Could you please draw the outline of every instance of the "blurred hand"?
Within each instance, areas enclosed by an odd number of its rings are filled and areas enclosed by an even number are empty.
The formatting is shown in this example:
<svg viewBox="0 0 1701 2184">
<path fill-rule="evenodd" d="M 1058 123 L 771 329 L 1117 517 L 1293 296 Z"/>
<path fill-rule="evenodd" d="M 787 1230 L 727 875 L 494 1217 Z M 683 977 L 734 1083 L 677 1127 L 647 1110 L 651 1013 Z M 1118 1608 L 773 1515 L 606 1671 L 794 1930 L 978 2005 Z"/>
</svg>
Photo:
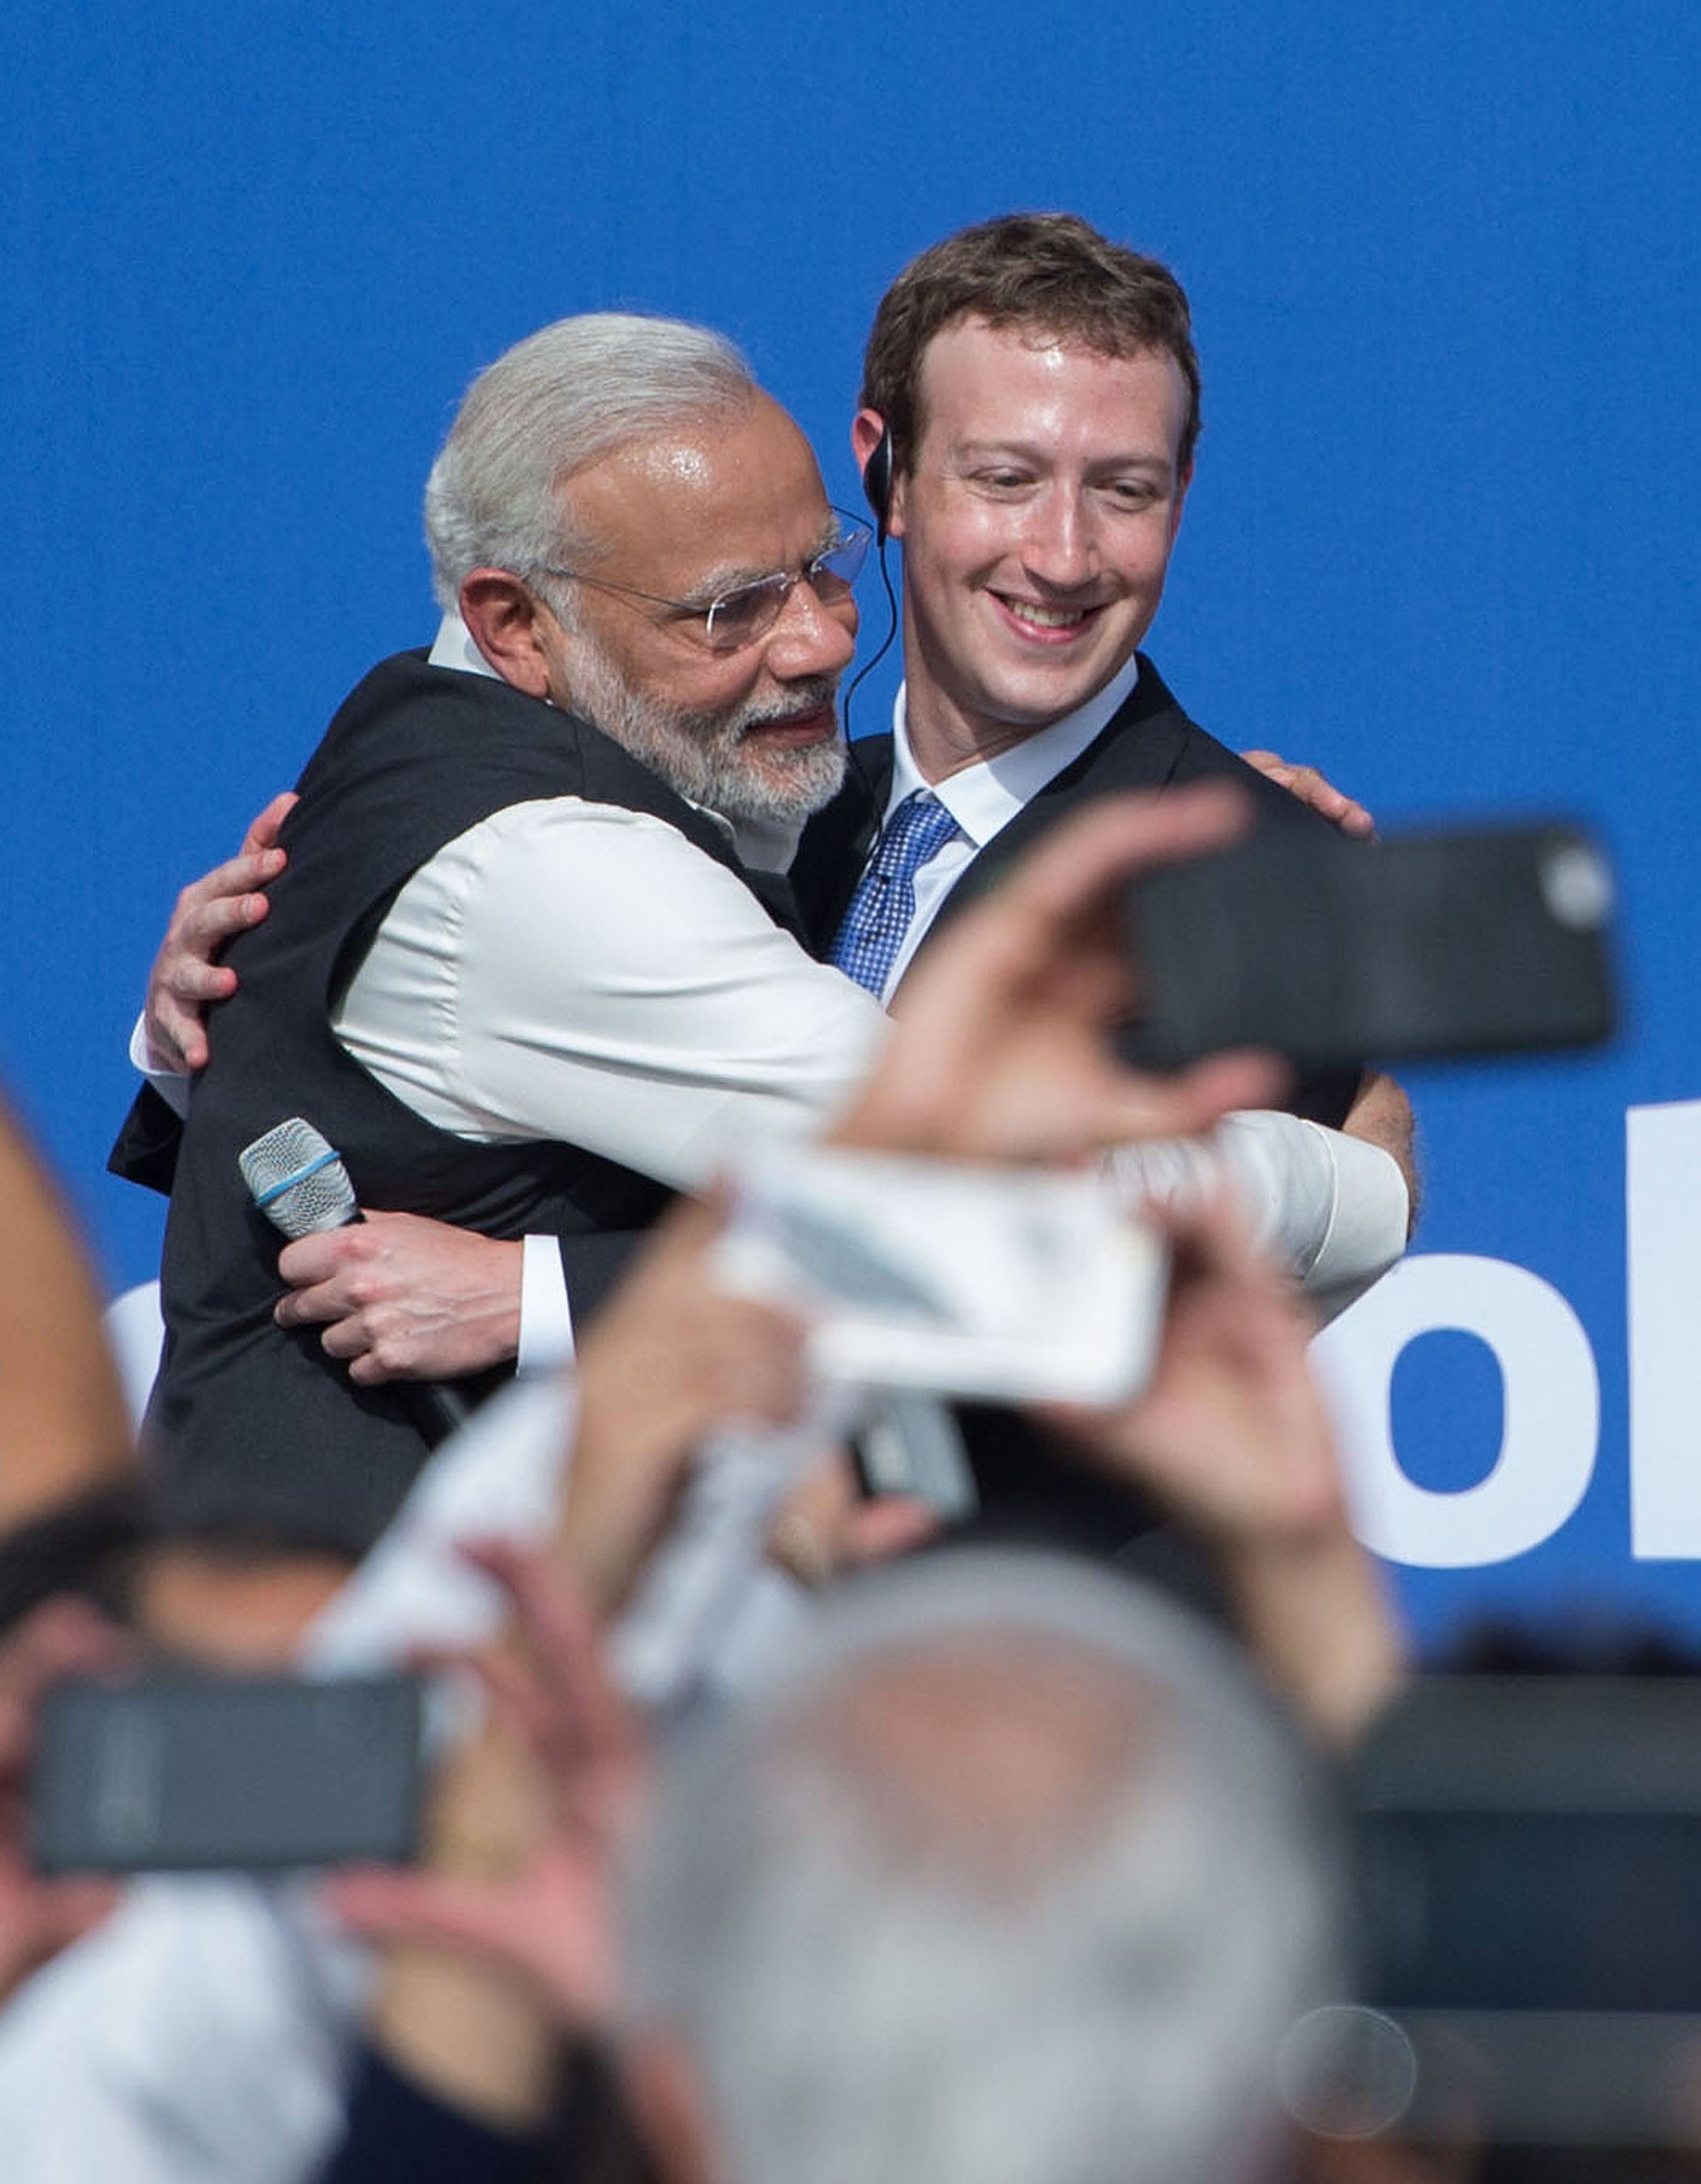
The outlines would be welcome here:
<svg viewBox="0 0 1701 2184">
<path fill-rule="evenodd" d="M 293 1241 L 279 1256 L 279 1273 L 292 1287 L 275 1308 L 281 1326 L 324 1325 L 321 1344 L 327 1355 L 348 1362 L 351 1379 L 365 1386 L 398 1378 L 453 1379 L 510 1361 L 519 1350 L 524 1245 L 411 1214 L 375 1210 L 359 1223 Z"/>
<path fill-rule="evenodd" d="M 1147 1216 L 1170 1234 L 1175 1257 L 1158 1359 L 1147 1387 L 1127 1404 L 1109 1411 L 1053 1406 L 1045 1412 L 1104 1468 L 1151 1494 L 1179 1518 L 1215 1543 L 1237 1544 L 1338 1530 L 1346 1522 L 1340 1471 L 1331 1426 L 1305 1357 L 1311 1327 L 1297 1287 L 1256 1249 L 1231 1193 L 1221 1186 L 1205 1196 L 1148 1206 Z"/>
<path fill-rule="evenodd" d="M 848 1455 L 836 1452 L 800 1480 L 782 1503 L 769 1531 L 768 1557 L 806 1586 L 820 1585 L 842 1572 L 906 1552 L 933 1536 L 939 1528 L 937 1518 L 926 1504 L 911 1496 L 896 1495 L 864 1496 Z"/>
<path fill-rule="evenodd" d="M 181 890 L 149 976 L 144 1012 L 144 1035 L 150 1063 L 158 1069 L 183 1075 L 204 1067 L 208 1055 L 206 1026 L 208 1007 L 236 991 L 236 975 L 217 961 L 230 939 L 263 920 L 270 906 L 263 889 L 277 878 L 287 859 L 276 843 L 279 828 L 298 798 L 287 791 L 275 798 L 250 824 L 238 854 Z"/>
<path fill-rule="evenodd" d="M 1314 1732 L 1330 1742 L 1349 1742 L 1398 1686 L 1405 1671 L 1405 1641 L 1374 1562 L 1350 1530 L 1338 1451 L 1305 1357 L 1309 1323 L 1294 1287 L 1253 1247 L 1238 1210 L 1226 1193 L 1192 1208 L 1171 1207 L 1155 1216 L 1172 1235 L 1176 1258 L 1158 1362 L 1146 1390 L 1124 1407 L 1103 1412 L 1053 1406 L 1044 1413 L 1103 1468 L 1147 1490 L 1213 1552 L 1250 1651 Z"/>
<path fill-rule="evenodd" d="M 1287 760 L 1273 751 L 1259 749 L 1241 752 L 1243 760 L 1351 836 L 1367 838 L 1375 833 L 1375 820 L 1365 807 L 1330 783 L 1317 768 Z"/>
<path fill-rule="evenodd" d="M 0 2002 L 34 1969 L 104 1919 L 120 1900 L 120 1885 L 100 1879 L 42 1880 L 30 1869 L 26 1851 L 28 1837 L 27 1776 L 33 1750 L 36 1708 L 46 1688 L 65 1675 L 93 1674 L 119 1664 L 127 1655 L 124 1640 L 82 1602 L 65 1597 L 44 1602 L 0 1642 Z"/>
<path fill-rule="evenodd" d="M 435 1793 L 425 1867 L 415 1871 L 364 1869 L 334 1876 L 324 1887 L 330 1907 L 351 1928 L 373 1940 L 464 1952 L 517 1975 L 532 1987 L 563 2031 L 579 2035 L 608 2027 L 618 2009 L 620 1957 L 614 1878 L 618 1855 L 640 1814 L 648 1778 L 643 1738 L 605 1668 L 596 1621 L 586 1602 L 545 1557 L 495 1544 L 468 1553 L 505 1589 L 514 1610 L 514 1641 L 475 1663 L 493 1703 L 489 1729 L 447 1763 Z"/>
<path fill-rule="evenodd" d="M 708 1261 L 724 1216 L 719 1201 L 682 1201 L 668 1213 L 584 1333 L 577 1355 L 578 1416 L 557 1549 L 602 1613 L 610 1613 L 624 1602 L 666 1525 L 700 1444 L 716 1428 L 737 1421 L 785 1424 L 799 1417 L 804 1400 L 803 1330 L 799 1322 L 775 1307 L 724 1293 L 712 1281 Z"/>
<path fill-rule="evenodd" d="M 864 1091 L 833 1135 L 841 1143 L 970 1160 L 1070 1162 L 1126 1139 L 1193 1134 L 1231 1109 L 1273 1104 L 1286 1076 L 1270 1056 L 1221 1055 L 1169 1077 L 1142 1076 L 1116 1061 L 1109 1041 L 1134 1012 L 1137 984 L 1121 915 L 1124 886 L 1138 872 L 1224 845 L 1244 829 L 1245 800 L 1225 783 L 1165 794 L 1103 799 L 1051 833 L 1017 866 L 1003 885 L 956 922 L 904 978 L 893 1000 L 894 1029 Z"/>
</svg>

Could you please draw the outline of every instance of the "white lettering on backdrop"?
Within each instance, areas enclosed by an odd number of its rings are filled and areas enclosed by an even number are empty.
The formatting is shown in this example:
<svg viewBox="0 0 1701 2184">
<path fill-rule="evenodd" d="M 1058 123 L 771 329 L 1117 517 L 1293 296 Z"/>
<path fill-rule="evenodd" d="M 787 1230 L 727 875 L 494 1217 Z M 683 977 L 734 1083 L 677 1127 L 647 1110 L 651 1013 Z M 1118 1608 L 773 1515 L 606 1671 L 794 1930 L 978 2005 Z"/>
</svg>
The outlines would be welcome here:
<svg viewBox="0 0 1701 2184">
<path fill-rule="evenodd" d="M 1596 1360 L 1587 1333 L 1566 1299 L 1531 1271 L 1492 1256 L 1420 1253 L 1404 1262 L 1319 1338 L 1312 1352 L 1340 1422 L 1357 1529 L 1366 1545 L 1387 1559 L 1417 1567 L 1465 1568 L 1507 1559 L 1546 1540 L 1575 1511 L 1593 1475 L 1598 1448 L 1599 1406 Z M 1701 1100 L 1629 1109 L 1626 1117 L 1626 1298 L 1630 1396 L 1630 1552 L 1638 1558 L 1701 1559 Z M 1485 1343 L 1498 1362 L 1504 1393 L 1502 1441 L 1493 1464 L 1478 1482 L 1453 1492 L 1421 1487 L 1401 1466 L 1390 1420 L 1390 1389 L 1400 1354 L 1422 1334 L 1459 1330 Z"/>
</svg>

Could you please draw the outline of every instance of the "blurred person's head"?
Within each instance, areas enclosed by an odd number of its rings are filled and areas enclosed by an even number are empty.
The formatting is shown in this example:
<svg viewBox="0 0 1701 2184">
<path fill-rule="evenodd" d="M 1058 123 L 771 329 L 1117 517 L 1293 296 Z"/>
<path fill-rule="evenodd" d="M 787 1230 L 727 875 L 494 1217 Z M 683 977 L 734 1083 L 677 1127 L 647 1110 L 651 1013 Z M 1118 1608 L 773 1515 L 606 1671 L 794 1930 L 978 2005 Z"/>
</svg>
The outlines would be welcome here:
<svg viewBox="0 0 1701 2184">
<path fill-rule="evenodd" d="M 807 1655 L 779 1687 L 671 1761 L 634 1891 L 634 1989 L 639 2020 L 682 2045 L 735 2184 L 1109 2184 L 1229 2183 L 1259 2176 L 1278 2146 L 1274 2065 L 1284 2031 L 1327 1988 L 1332 1903 L 1310 1785 L 1281 1730 L 1225 1649 L 1179 1612 L 1116 1579 L 1046 1557 L 967 1552 L 884 1573 L 828 1607 Z"/>
</svg>

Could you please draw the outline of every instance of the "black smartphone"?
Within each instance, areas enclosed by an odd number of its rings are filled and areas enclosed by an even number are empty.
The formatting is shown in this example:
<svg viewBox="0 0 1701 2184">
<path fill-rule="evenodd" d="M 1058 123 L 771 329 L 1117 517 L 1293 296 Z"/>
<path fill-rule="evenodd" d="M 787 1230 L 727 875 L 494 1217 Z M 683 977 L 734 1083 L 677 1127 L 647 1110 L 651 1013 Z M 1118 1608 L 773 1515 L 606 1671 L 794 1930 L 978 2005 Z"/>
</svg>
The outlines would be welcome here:
<svg viewBox="0 0 1701 2184">
<path fill-rule="evenodd" d="M 1609 930 L 1615 887 L 1602 848 L 1577 826 L 1555 821 L 1527 825 L 1409 833 L 1368 843 L 1315 829 L 1270 828 L 1224 851 L 1142 876 L 1129 890 L 1129 920 L 1141 978 L 1142 1017 L 1125 1050 L 1146 1067 L 1172 1068 L 1229 1047 L 1270 1049 L 1307 1071 L 1377 1061 L 1529 1051 L 1597 1044 L 1610 1035 L 1615 1019 Z"/>
<path fill-rule="evenodd" d="M 416 1855 L 424 1772 L 422 1683 L 408 1674 L 315 1682 L 293 1677 L 223 1676 L 168 1671 L 121 1683 L 69 1680 L 48 1692 L 41 1708 L 30 1791 L 32 1861 L 42 1873 L 211 1869 L 278 1870 L 357 1860 L 406 1861 Z"/>
</svg>

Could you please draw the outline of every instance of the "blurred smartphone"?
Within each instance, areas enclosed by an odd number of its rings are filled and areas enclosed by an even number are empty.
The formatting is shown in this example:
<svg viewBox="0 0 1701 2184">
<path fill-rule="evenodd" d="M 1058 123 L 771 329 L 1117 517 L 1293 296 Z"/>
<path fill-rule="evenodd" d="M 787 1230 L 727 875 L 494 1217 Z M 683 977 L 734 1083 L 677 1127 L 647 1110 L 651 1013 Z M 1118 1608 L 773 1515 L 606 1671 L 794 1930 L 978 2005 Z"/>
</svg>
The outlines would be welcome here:
<svg viewBox="0 0 1701 2184">
<path fill-rule="evenodd" d="M 353 1860 L 407 1861 L 417 1852 L 423 1773 L 421 1680 L 404 1674 L 314 1682 L 292 1677 L 238 1677 L 168 1672 L 121 1684 L 69 1681 L 49 1691 L 41 1708 L 31 1791 L 33 1864 L 42 1872 L 295 1869 Z"/>
<path fill-rule="evenodd" d="M 780 1147 L 759 1156 L 737 1175 L 729 1222 L 717 1248 L 716 1276 L 725 1286 L 795 1310 L 809 1319 L 810 1364 L 827 1380 L 1005 1401 L 1065 1400 L 1104 1405 L 1126 1399 L 1148 1375 L 1161 1324 L 1169 1262 L 1163 1241 L 1126 1214 L 1094 1173 L 994 1168 L 820 1147 Z"/>
<path fill-rule="evenodd" d="M 1172 1067 L 1227 1048 L 1268 1048 L 1308 1069 L 1377 1061 L 1527 1051 L 1596 1044 L 1609 1036 L 1615 1021 L 1608 933 L 1615 887 L 1604 851 L 1577 827 L 1559 822 L 1409 834 L 1367 844 L 1316 829 L 1269 830 L 1225 851 L 1144 875 L 1130 889 L 1128 914 L 1142 980 L 1143 1014 L 1126 1051 L 1146 1067 Z"/>
</svg>

